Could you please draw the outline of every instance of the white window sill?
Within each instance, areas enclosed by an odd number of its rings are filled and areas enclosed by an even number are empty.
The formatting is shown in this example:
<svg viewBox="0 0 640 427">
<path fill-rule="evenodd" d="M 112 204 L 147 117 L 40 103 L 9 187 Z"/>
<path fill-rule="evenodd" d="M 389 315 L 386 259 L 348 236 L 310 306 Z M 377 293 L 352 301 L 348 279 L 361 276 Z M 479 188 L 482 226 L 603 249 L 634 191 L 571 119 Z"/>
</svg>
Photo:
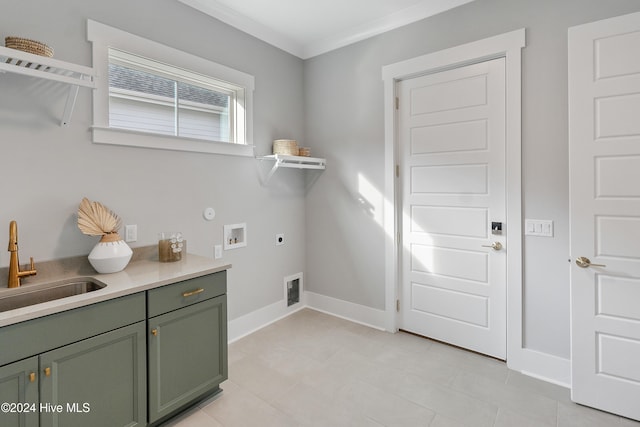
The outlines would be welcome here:
<svg viewBox="0 0 640 427">
<path fill-rule="evenodd" d="M 169 135 L 156 134 L 120 129 L 93 126 L 93 143 L 149 148 L 215 154 L 229 155 L 247 157 L 254 157 L 254 146 L 250 145 L 201 140 L 191 138 L 177 137 Z"/>
</svg>

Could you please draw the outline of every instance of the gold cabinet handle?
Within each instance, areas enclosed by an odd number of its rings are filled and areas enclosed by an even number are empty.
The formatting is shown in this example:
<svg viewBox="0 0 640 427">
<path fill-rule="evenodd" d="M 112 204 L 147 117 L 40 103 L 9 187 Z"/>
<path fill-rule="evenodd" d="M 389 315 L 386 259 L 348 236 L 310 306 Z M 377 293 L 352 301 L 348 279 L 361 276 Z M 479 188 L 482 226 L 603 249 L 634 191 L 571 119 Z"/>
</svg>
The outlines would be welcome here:
<svg viewBox="0 0 640 427">
<path fill-rule="evenodd" d="M 51 369 L 50 367 L 46 367 L 44 370 L 44 373 L 46 377 L 49 377 L 51 374 Z"/>
<path fill-rule="evenodd" d="M 36 376 L 35 372 L 31 372 L 29 375 L 29 380 L 31 383 L 35 382 L 36 378 Z"/>
<path fill-rule="evenodd" d="M 591 263 L 590 259 L 586 257 L 578 257 L 575 262 L 578 266 L 582 268 L 595 267 L 606 267 L 606 265 L 602 264 L 595 264 Z"/>
<path fill-rule="evenodd" d="M 154 329 L 151 330 L 151 334 L 154 336 L 157 336 L 158 334 L 158 330 L 154 328 Z"/>
<path fill-rule="evenodd" d="M 206 290 L 203 288 L 198 288 L 198 289 L 190 291 L 185 292 L 181 295 L 184 297 L 187 297 L 202 293 L 203 292 Z"/>
<path fill-rule="evenodd" d="M 499 242 L 494 242 L 490 245 L 482 245 L 482 247 L 488 247 L 493 249 L 497 251 L 501 250 L 503 247 L 503 245 Z"/>
</svg>

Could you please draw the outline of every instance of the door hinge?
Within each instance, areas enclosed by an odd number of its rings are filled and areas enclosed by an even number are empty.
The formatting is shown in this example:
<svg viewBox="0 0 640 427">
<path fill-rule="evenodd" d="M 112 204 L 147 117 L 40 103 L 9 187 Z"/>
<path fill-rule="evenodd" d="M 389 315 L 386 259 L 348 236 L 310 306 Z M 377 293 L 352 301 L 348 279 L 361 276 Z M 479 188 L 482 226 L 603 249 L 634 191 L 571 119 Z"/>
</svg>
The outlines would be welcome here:
<svg viewBox="0 0 640 427">
<path fill-rule="evenodd" d="M 396 165 L 395 169 L 396 177 L 399 177 L 399 165 Z"/>
<path fill-rule="evenodd" d="M 395 107 L 397 111 L 399 108 L 399 97 L 396 97 L 395 100 Z"/>
<path fill-rule="evenodd" d="M 399 312 L 400 312 L 400 302 L 398 298 L 396 301 L 396 311 Z"/>
</svg>

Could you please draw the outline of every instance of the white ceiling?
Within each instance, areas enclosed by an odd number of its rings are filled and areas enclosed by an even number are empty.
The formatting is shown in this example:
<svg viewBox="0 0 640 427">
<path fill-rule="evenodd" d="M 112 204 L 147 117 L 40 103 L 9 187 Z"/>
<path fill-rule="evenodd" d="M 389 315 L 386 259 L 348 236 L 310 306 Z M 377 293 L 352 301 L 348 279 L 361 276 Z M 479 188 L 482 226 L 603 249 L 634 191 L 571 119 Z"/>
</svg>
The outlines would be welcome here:
<svg viewBox="0 0 640 427">
<path fill-rule="evenodd" d="M 309 58 L 419 20 L 472 1 L 474 0 L 266 0 L 177 0 L 303 59 Z"/>
</svg>

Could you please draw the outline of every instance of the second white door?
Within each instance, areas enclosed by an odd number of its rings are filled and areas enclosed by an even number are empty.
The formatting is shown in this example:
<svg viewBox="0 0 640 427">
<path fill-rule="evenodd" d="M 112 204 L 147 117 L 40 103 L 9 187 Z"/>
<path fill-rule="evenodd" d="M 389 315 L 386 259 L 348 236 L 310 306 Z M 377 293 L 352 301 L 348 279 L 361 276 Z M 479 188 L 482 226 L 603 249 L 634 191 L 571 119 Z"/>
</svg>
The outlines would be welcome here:
<svg viewBox="0 0 640 427">
<path fill-rule="evenodd" d="M 400 186 L 402 213 L 401 328 L 418 334 L 502 359 L 506 359 L 506 285 L 505 128 L 505 60 L 501 58 L 398 82 L 398 135 L 401 164 Z"/>
<path fill-rule="evenodd" d="M 573 261 L 571 268 L 571 315 L 572 399 L 576 402 L 635 419 L 640 420 L 640 61 L 640 12 L 574 27 L 569 30 L 569 120 L 571 252 Z"/>
</svg>

